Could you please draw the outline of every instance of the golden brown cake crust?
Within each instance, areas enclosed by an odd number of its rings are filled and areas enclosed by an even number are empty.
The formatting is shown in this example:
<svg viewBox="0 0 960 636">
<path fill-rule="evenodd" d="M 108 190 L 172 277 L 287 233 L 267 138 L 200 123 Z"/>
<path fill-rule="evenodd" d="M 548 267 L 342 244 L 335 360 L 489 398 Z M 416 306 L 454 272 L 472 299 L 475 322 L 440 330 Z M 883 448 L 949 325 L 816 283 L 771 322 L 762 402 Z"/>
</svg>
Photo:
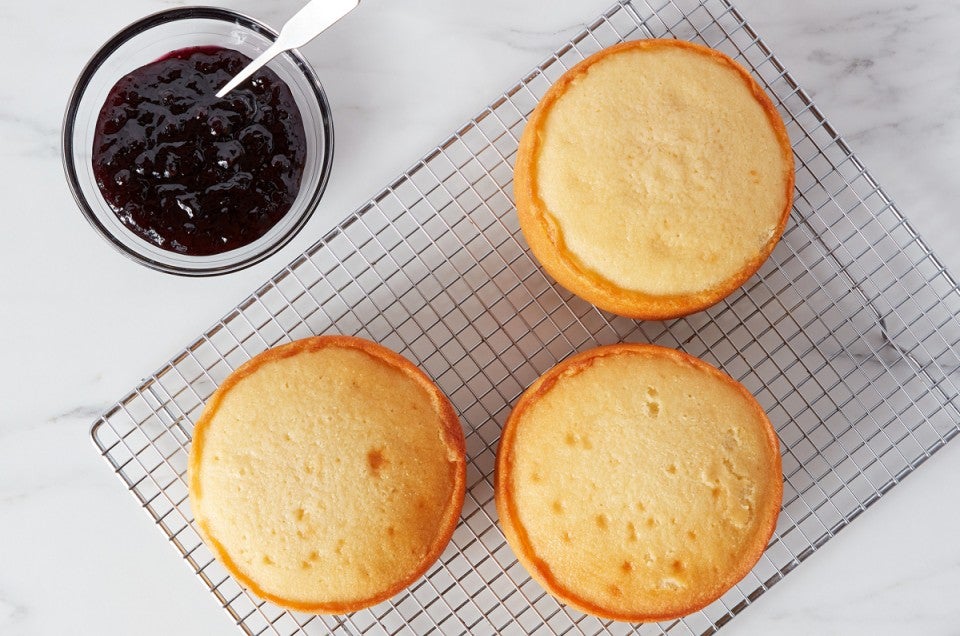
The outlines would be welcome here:
<svg viewBox="0 0 960 636">
<path fill-rule="evenodd" d="M 763 410 L 745 387 L 717 369 L 699 359 L 679 351 L 649 344 L 622 343 L 597 348 L 574 355 L 546 372 L 523 393 L 504 426 L 497 454 L 495 482 L 495 498 L 501 526 L 512 549 L 533 578 L 558 599 L 581 611 L 606 619 L 634 622 L 662 621 L 681 617 L 706 607 L 748 574 L 762 555 L 775 529 L 781 506 L 783 489 L 781 460 L 777 435 Z M 604 358 L 620 356 L 625 354 L 665 358 L 700 371 L 731 387 L 745 399 L 763 430 L 770 467 L 766 480 L 770 490 L 766 516 L 760 520 L 754 540 L 740 553 L 738 564 L 727 571 L 719 582 L 692 595 L 688 604 L 682 607 L 649 608 L 642 612 L 627 612 L 612 606 L 590 601 L 575 587 L 560 583 L 551 569 L 551 565 L 539 555 L 520 519 L 516 497 L 517 480 L 524 478 L 517 475 L 515 447 L 518 430 L 526 414 L 552 390 L 559 380 L 577 375 Z"/>
<path fill-rule="evenodd" d="M 660 320 L 681 317 L 704 309 L 718 302 L 738 288 L 757 271 L 773 250 L 783 233 L 791 210 L 795 176 L 792 150 L 785 126 L 772 101 L 745 69 L 723 53 L 691 42 L 669 39 L 647 39 L 620 43 L 597 52 L 573 67 L 551 86 L 531 115 L 520 139 L 514 174 L 514 193 L 521 229 L 533 252 L 545 270 L 567 289 L 602 309 L 630 318 Z M 585 266 L 566 246 L 562 231 L 541 197 L 538 173 L 538 162 L 548 115 L 555 104 L 577 80 L 584 76 L 591 67 L 614 55 L 625 51 L 650 50 L 672 48 L 694 52 L 707 57 L 737 73 L 764 111 L 781 149 L 786 204 L 770 239 L 757 254 L 736 273 L 721 284 L 697 293 L 670 295 L 655 295 L 618 286 Z"/>
<path fill-rule="evenodd" d="M 447 398 L 424 372 L 402 356 L 376 343 L 355 337 L 330 335 L 310 337 L 267 350 L 246 362 L 224 380 L 208 401 L 202 414 L 194 429 L 188 467 L 189 493 L 197 526 L 203 539 L 218 559 L 238 581 L 259 597 L 296 611 L 326 614 L 341 614 L 356 611 L 376 604 L 388 599 L 407 587 L 426 572 L 439 557 L 449 542 L 457 525 L 465 496 L 466 478 L 465 442 L 462 428 L 452 406 Z M 304 353 L 315 352 L 327 348 L 351 349 L 360 351 L 393 368 L 397 369 L 421 387 L 428 395 L 443 427 L 439 433 L 451 459 L 455 465 L 452 492 L 435 538 L 416 569 L 403 579 L 393 582 L 376 595 L 342 602 L 302 602 L 269 593 L 245 573 L 230 556 L 217 537 L 211 534 L 203 514 L 200 466 L 204 451 L 205 437 L 225 398 L 233 388 L 267 364 Z"/>
</svg>

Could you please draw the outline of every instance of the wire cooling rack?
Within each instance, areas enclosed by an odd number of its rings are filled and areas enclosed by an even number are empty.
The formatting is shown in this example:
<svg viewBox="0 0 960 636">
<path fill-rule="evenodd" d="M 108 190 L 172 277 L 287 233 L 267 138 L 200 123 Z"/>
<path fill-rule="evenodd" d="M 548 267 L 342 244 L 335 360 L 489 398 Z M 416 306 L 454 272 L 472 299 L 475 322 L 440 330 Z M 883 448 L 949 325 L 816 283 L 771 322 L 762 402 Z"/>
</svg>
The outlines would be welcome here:
<svg viewBox="0 0 960 636">
<path fill-rule="evenodd" d="M 337 633 L 616 634 L 711 633 L 729 621 L 958 433 L 959 293 L 956 285 L 846 145 L 733 6 L 725 2 L 638 1 L 619 3 L 281 272 L 112 408 L 93 426 L 92 435 L 104 457 L 237 624 L 250 634 Z M 656 342 L 705 358 L 745 384 L 765 407 L 781 438 L 785 484 L 783 511 L 774 537 L 760 562 L 744 580 L 705 610 L 671 623 L 637 625 L 602 621 L 558 604 L 528 577 L 505 542 L 496 520 L 493 486 L 494 454 L 501 428 L 515 399 L 539 374 L 577 350 L 624 340 Z M 748 67 L 775 101 L 786 122 L 797 160 L 796 200 L 790 224 L 768 263 L 740 290 L 710 310 L 671 322 L 637 322 L 605 314 L 554 285 L 531 257 L 522 238 L 511 199 L 512 164 L 525 118 L 551 83 L 582 57 L 621 40 L 652 37 L 686 38 L 722 50 Z M 267 347 L 309 335 L 333 332 L 360 335 L 397 350 L 424 368 L 452 400 L 464 424 L 468 457 L 468 490 L 461 521 L 447 550 L 424 578 L 388 602 L 350 615 L 321 617 L 288 612 L 251 596 L 215 561 L 193 528 L 185 478 L 190 433 L 205 400 L 232 369 Z"/>
</svg>

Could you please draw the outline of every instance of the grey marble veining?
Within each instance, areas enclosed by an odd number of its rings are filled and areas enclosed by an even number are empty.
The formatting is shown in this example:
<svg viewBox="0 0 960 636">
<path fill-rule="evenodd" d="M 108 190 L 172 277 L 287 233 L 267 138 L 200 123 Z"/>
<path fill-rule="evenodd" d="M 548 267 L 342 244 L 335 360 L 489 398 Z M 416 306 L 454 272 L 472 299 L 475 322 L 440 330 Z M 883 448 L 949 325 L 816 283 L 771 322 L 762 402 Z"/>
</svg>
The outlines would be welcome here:
<svg viewBox="0 0 960 636">
<path fill-rule="evenodd" d="M 330 187 L 317 213 L 296 240 L 268 261 L 242 273 L 210 280 L 187 280 L 150 272 L 114 253 L 81 219 L 63 180 L 59 157 L 59 126 L 69 90 L 86 59 L 106 38 L 139 16 L 184 2 L 149 0 L 87 3 L 13 0 L 0 5 L 0 52 L 8 62 L 0 72 L 0 170 L 5 196 L 5 229 L 0 234 L 0 347 L 6 362 L 0 372 L 0 634 L 233 634 L 234 628 L 96 454 L 88 438 L 89 422 L 100 412 L 262 282 L 606 8 L 608 1 L 451 3 L 440 0 L 365 0 L 359 9 L 305 49 L 328 91 L 334 111 L 337 151 Z M 741 0 L 738 7 L 822 109 L 949 269 L 960 273 L 960 182 L 954 170 L 960 162 L 960 7 L 957 1 L 815 0 L 804 2 Z M 960 541 L 960 508 L 949 493 L 960 492 L 960 453 L 955 442 L 946 448 L 729 625 L 721 633 L 953 634 L 960 623 Z M 216 1 L 277 25 L 300 4 L 296 2 Z"/>
</svg>

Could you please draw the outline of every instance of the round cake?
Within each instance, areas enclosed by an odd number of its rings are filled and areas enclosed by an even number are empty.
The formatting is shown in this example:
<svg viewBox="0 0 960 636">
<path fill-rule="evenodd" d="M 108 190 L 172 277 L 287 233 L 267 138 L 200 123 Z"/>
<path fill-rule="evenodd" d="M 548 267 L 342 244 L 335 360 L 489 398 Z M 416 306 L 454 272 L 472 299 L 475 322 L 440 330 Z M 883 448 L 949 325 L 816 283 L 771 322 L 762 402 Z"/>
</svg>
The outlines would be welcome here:
<svg viewBox="0 0 960 636">
<path fill-rule="evenodd" d="M 463 431 L 449 401 L 424 373 L 398 354 L 369 341 L 351 337 L 317 336 L 277 347 L 254 357 L 229 376 L 212 396 L 194 430 L 189 462 L 189 500 L 202 538 L 231 573 L 257 596 L 301 612 L 344 613 L 371 606 L 392 596 L 421 576 L 439 557 L 455 529 L 465 494 L 465 452 Z"/>
<path fill-rule="evenodd" d="M 571 357 L 541 376 L 521 397 L 505 425 L 497 455 L 496 504 L 506 538 L 522 564 L 549 593 L 577 609 L 604 618 L 635 622 L 658 621 L 680 617 L 707 606 L 744 577 L 760 558 L 774 530 L 782 501 L 782 478 L 778 439 L 762 408 L 742 385 L 703 361 L 677 351 L 652 345 L 620 344 L 594 349 Z"/>
<path fill-rule="evenodd" d="M 785 127 L 770 99 L 744 69 L 723 53 L 684 41 L 651 39 L 628 42 L 604 49 L 571 68 L 547 92 L 530 117 L 521 138 L 515 168 L 514 192 L 521 228 L 537 260 L 564 288 L 603 309 L 632 318 L 663 319 L 678 317 L 709 307 L 731 293 L 759 269 L 782 235 L 791 208 L 794 179 L 793 155 Z"/>
</svg>

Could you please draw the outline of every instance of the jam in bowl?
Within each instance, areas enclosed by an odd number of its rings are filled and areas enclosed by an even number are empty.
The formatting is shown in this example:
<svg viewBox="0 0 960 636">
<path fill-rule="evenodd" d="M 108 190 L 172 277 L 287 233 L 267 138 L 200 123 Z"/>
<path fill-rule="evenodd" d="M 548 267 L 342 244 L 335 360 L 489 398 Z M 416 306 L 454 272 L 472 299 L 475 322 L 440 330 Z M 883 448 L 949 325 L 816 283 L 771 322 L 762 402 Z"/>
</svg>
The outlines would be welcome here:
<svg viewBox="0 0 960 636">
<path fill-rule="evenodd" d="M 124 254 L 155 269 L 186 275 L 208 275 L 234 271 L 264 259 L 289 241 L 302 228 L 320 199 L 329 175 L 333 141 L 329 107 L 320 84 L 306 62 L 296 53 L 285 53 L 221 100 L 214 93 L 271 43 L 276 34 L 257 22 L 227 10 L 200 8 L 168 10 L 139 21 L 113 38 L 95 55 L 81 75 L 68 106 L 63 133 L 64 166 L 76 200 L 92 225 Z"/>
</svg>

